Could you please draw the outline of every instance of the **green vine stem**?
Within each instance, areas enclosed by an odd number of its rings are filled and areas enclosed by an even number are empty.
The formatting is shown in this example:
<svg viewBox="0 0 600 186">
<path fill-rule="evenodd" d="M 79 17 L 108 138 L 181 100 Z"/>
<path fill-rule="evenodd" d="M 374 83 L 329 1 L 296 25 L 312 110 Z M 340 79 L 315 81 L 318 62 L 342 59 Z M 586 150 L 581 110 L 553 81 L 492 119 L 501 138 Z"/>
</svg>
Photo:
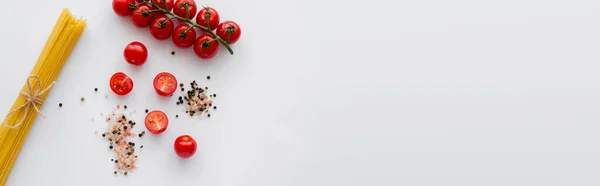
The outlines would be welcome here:
<svg viewBox="0 0 600 186">
<path fill-rule="evenodd" d="M 148 4 L 156 8 L 156 10 L 151 10 L 146 12 L 152 13 L 150 12 L 159 11 L 168 14 L 173 17 L 178 19 L 184 21 L 189 24 L 193 26 L 191 27 L 196 27 L 210 34 L 214 37 L 215 37 L 215 40 L 222 44 L 228 50 L 231 55 L 233 55 L 233 51 L 227 42 L 213 32 L 213 31 L 206 27 L 199 25 L 188 18 L 184 18 L 177 15 L 176 15 L 170 11 L 164 9 L 158 6 L 154 3 L 150 1 L 143 1 L 142 4 Z M 187 14 L 190 11 L 186 11 Z"/>
</svg>

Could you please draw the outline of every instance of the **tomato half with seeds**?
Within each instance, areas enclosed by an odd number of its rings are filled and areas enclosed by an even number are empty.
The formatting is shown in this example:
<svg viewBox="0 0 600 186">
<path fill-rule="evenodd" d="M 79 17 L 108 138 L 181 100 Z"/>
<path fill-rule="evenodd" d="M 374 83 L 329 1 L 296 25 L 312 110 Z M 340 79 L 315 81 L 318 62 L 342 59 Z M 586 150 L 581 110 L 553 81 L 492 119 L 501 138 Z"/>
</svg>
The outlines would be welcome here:
<svg viewBox="0 0 600 186">
<path fill-rule="evenodd" d="M 219 24 L 220 18 L 219 19 L 219 14 L 214 8 L 210 7 L 203 7 L 199 12 L 196 18 L 196 23 L 200 25 L 208 28 L 211 30 L 215 30 Z"/>
<path fill-rule="evenodd" d="M 111 89 L 115 94 L 120 95 L 126 95 L 132 91 L 134 85 L 132 79 L 124 73 L 122 72 L 118 72 L 114 74 L 113 74 L 111 78 L 110 79 L 109 85 Z"/>
<path fill-rule="evenodd" d="M 232 21 L 225 21 L 221 23 L 220 23 L 218 27 L 217 26 L 216 34 L 224 40 L 230 44 L 235 44 L 233 43 L 237 42 L 241 35 L 241 29 L 238 24 Z"/>
<path fill-rule="evenodd" d="M 136 26 L 142 28 L 149 26 L 153 19 L 154 19 L 155 13 L 153 12 L 148 12 L 153 9 L 150 5 L 146 4 L 142 4 L 133 10 L 131 17 L 132 23 Z"/>
<path fill-rule="evenodd" d="M 193 49 L 194 49 L 195 54 L 199 57 L 203 59 L 208 59 L 213 57 L 216 55 L 218 48 L 218 41 L 214 40 L 213 36 L 209 34 L 203 34 L 195 41 Z"/>
<path fill-rule="evenodd" d="M 188 48 L 192 46 L 193 45 L 196 38 L 196 33 L 195 29 L 186 23 L 181 23 L 183 24 L 178 25 L 173 32 L 172 38 L 173 42 L 177 47 L 182 48 Z"/>
<path fill-rule="evenodd" d="M 166 72 L 162 72 L 155 76 L 153 83 L 155 89 L 158 94 L 162 96 L 169 96 L 173 94 L 176 90 L 178 88 L 177 81 L 175 77 L 175 76 L 170 73 Z"/>
<path fill-rule="evenodd" d="M 128 63 L 138 66 L 142 65 L 146 62 L 148 54 L 147 47 L 146 49 L 145 45 L 137 41 L 134 41 L 127 45 L 124 50 L 124 57 Z"/>
<path fill-rule="evenodd" d="M 174 29 L 174 21 L 165 16 L 161 16 L 161 17 L 155 19 L 150 26 L 150 31 L 153 36 L 157 39 L 160 40 L 164 40 L 168 39 L 171 35 Z"/>
<path fill-rule="evenodd" d="M 175 141 L 174 145 L 174 149 L 177 155 L 182 158 L 188 158 L 192 157 L 195 153 L 197 149 L 197 144 L 195 140 L 189 135 L 183 135 L 178 137 Z"/>
<path fill-rule="evenodd" d="M 166 130 L 169 123 L 167 115 L 163 112 L 158 110 L 154 110 L 147 114 L 145 118 L 145 125 L 149 132 L 153 134 L 159 134 L 165 131 Z"/>
<path fill-rule="evenodd" d="M 133 0 L 113 0 L 112 4 L 113 10 L 117 15 L 122 16 L 126 16 L 130 15 L 133 10 L 129 7 L 135 7 L 135 1 Z"/>
<path fill-rule="evenodd" d="M 183 18 L 186 18 L 186 6 L 188 7 L 189 12 L 189 16 L 187 16 L 189 19 L 193 19 L 195 16 L 197 12 L 197 8 L 196 4 L 194 0 L 177 0 L 174 5 L 173 13 Z"/>
</svg>

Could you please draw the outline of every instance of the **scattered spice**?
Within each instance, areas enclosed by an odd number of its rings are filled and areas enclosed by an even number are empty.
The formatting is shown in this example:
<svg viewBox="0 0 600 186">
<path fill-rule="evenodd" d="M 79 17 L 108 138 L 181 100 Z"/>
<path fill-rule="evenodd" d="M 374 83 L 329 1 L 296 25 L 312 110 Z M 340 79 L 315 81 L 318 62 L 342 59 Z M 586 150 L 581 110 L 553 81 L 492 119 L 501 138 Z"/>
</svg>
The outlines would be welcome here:
<svg viewBox="0 0 600 186">
<path fill-rule="evenodd" d="M 186 113 L 192 116 L 196 114 L 202 114 L 206 113 L 208 117 L 208 113 L 211 108 L 216 109 L 216 106 L 212 108 L 212 103 L 213 101 L 209 98 L 216 97 L 216 94 L 207 94 L 208 87 L 203 88 L 199 87 L 195 80 L 190 83 L 191 89 L 185 92 L 183 96 L 179 96 L 178 99 L 177 105 L 184 104 L 182 105 L 186 105 Z M 183 82 L 179 85 L 182 86 L 182 91 L 184 91 Z M 210 79 L 210 76 L 207 76 L 207 79 Z M 178 115 L 175 116 L 178 117 Z M 185 100 L 185 104 L 184 103 Z"/>
<path fill-rule="evenodd" d="M 110 144 L 109 148 L 116 154 L 116 158 L 110 160 L 115 162 L 116 167 L 116 171 L 114 171 L 114 175 L 120 172 L 126 175 L 128 171 L 132 171 L 135 167 L 135 163 L 137 159 L 137 155 L 134 155 L 134 149 L 135 143 L 129 139 L 136 134 L 131 131 L 135 125 L 134 121 L 130 120 L 123 114 L 117 114 L 113 113 L 109 114 L 106 120 L 109 124 L 106 132 L 101 135 L 107 138 Z M 143 132 L 138 135 L 143 136 L 144 132 Z M 123 108 L 126 108 L 125 104 Z"/>
<path fill-rule="evenodd" d="M 83 102 L 85 99 L 86 98 L 82 97 L 79 99 Z"/>
</svg>

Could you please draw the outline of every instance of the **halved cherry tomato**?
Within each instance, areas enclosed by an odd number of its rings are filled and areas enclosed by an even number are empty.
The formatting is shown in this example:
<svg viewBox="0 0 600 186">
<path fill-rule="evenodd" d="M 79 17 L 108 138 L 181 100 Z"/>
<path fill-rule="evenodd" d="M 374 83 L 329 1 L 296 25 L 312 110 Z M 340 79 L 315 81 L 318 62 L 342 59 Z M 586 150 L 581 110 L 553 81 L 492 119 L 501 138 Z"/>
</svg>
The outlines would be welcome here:
<svg viewBox="0 0 600 186">
<path fill-rule="evenodd" d="M 167 115 L 163 112 L 162 111 L 154 110 L 147 114 L 145 118 L 145 125 L 149 132 L 153 133 L 154 134 L 159 134 L 165 131 L 166 130 L 169 123 Z"/>
<path fill-rule="evenodd" d="M 177 82 L 176 78 L 171 73 L 165 72 L 161 72 L 155 77 L 153 82 L 154 86 L 155 89 L 158 94 L 162 96 L 169 96 L 173 94 L 176 90 L 178 85 Z"/>
<path fill-rule="evenodd" d="M 153 9 L 150 5 L 146 4 L 142 4 L 135 8 L 131 16 L 131 19 L 135 26 L 142 28 L 147 27 L 151 23 L 154 18 L 155 14 L 155 12 L 148 12 Z"/>
<path fill-rule="evenodd" d="M 175 141 L 174 145 L 174 149 L 177 155 L 182 158 L 189 158 L 194 155 L 197 149 L 197 145 L 196 142 L 191 136 L 187 135 L 183 135 L 178 137 Z"/>
<path fill-rule="evenodd" d="M 197 12 L 197 8 L 196 4 L 194 0 L 177 0 L 174 5 L 174 8 L 173 13 L 183 18 L 189 17 L 187 18 L 192 19 L 195 17 L 195 16 Z M 186 16 L 186 6 L 188 7 L 189 12 L 189 16 L 190 17 Z"/>
<path fill-rule="evenodd" d="M 118 15 L 122 16 L 126 16 L 130 15 L 133 10 L 129 7 L 134 7 L 135 5 L 135 1 L 133 0 L 113 0 L 112 5 L 114 12 Z"/>
<path fill-rule="evenodd" d="M 125 95 L 131 92 L 133 88 L 134 85 L 132 79 L 128 76 L 122 72 L 118 72 L 114 74 L 113 74 L 111 78 L 110 79 L 109 85 L 111 89 L 115 94 L 120 95 Z"/>
<path fill-rule="evenodd" d="M 193 49 L 194 49 L 195 54 L 199 57 L 203 59 L 208 59 L 213 57 L 216 55 L 218 47 L 218 41 L 214 40 L 213 36 L 209 34 L 203 34 L 195 41 Z"/>
<path fill-rule="evenodd" d="M 194 28 L 190 28 L 190 27 L 191 26 L 186 23 L 182 23 L 176 27 L 173 33 L 172 38 L 173 42 L 177 47 L 184 48 L 188 48 L 192 46 L 196 37 L 196 32 Z M 185 31 L 188 30 L 187 32 Z"/>
<path fill-rule="evenodd" d="M 154 2 L 155 4 L 163 9 L 170 11 L 173 9 L 174 5 L 174 4 L 173 0 L 152 0 L 153 4 Z"/>
<path fill-rule="evenodd" d="M 232 21 L 225 21 L 221 23 L 220 23 L 218 27 L 217 26 L 216 34 L 224 40 L 230 44 L 235 44 L 233 43 L 237 42 L 240 37 L 241 33 L 241 29 L 238 24 Z"/>
<path fill-rule="evenodd" d="M 200 25 L 208 28 L 211 30 L 215 30 L 219 24 L 220 18 L 219 19 L 219 14 L 214 8 L 210 7 L 203 7 L 199 12 L 196 18 L 196 23 Z"/>
<path fill-rule="evenodd" d="M 174 21 L 165 16 L 161 16 L 161 17 L 155 19 L 150 26 L 150 31 L 153 36 L 157 39 L 160 40 L 164 40 L 168 39 L 171 35 L 174 29 Z"/>
<path fill-rule="evenodd" d="M 127 45 L 124 50 L 124 56 L 127 62 L 133 65 L 137 65 L 138 66 L 142 65 L 146 62 L 148 54 L 147 47 L 146 49 L 145 45 L 137 41 L 134 41 Z"/>
</svg>

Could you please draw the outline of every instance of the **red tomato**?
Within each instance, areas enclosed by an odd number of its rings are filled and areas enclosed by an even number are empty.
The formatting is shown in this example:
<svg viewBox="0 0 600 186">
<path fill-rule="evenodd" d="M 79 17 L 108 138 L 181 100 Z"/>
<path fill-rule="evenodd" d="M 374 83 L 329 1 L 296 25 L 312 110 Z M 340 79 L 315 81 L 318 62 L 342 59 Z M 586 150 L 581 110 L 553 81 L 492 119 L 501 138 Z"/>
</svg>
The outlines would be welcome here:
<svg viewBox="0 0 600 186">
<path fill-rule="evenodd" d="M 171 74 L 167 72 L 160 72 L 155 78 L 153 82 L 154 86 L 155 89 L 158 94 L 162 96 L 169 96 L 175 92 L 178 87 L 176 77 Z"/>
<path fill-rule="evenodd" d="M 241 29 L 238 24 L 232 21 L 225 21 L 221 23 L 220 23 L 218 27 L 217 26 L 216 34 L 224 40 L 228 42 L 230 44 L 234 44 L 240 37 L 241 33 Z"/>
<path fill-rule="evenodd" d="M 135 1 L 133 0 L 113 0 L 112 5 L 114 12 L 118 15 L 122 16 L 126 16 L 130 15 L 133 10 L 133 9 L 129 7 L 135 7 Z"/>
<path fill-rule="evenodd" d="M 151 23 L 154 18 L 155 14 L 154 12 L 147 12 L 153 9 L 150 5 L 146 4 L 142 4 L 135 8 L 132 15 L 131 14 L 131 18 L 135 26 L 142 28 L 147 27 Z"/>
<path fill-rule="evenodd" d="M 218 41 L 215 41 L 213 36 L 209 34 L 203 34 L 195 41 L 194 46 L 194 51 L 197 56 L 203 59 L 208 59 L 213 57 L 216 55 L 218 47 Z"/>
<path fill-rule="evenodd" d="M 196 23 L 200 25 L 208 28 L 211 30 L 215 30 L 217 27 L 219 23 L 220 18 L 218 12 L 213 8 L 209 7 L 205 7 L 200 10 L 196 19 Z"/>
<path fill-rule="evenodd" d="M 126 61 L 131 64 L 139 66 L 144 64 L 147 59 L 148 53 L 147 48 L 142 43 L 135 41 L 127 45 L 124 50 L 124 56 Z"/>
<path fill-rule="evenodd" d="M 178 137 L 175 141 L 174 145 L 174 149 L 177 155 L 182 158 L 189 158 L 194 155 L 197 149 L 197 145 L 196 142 L 191 136 L 187 135 L 183 135 Z"/>
<path fill-rule="evenodd" d="M 162 111 L 154 110 L 147 114 L 145 118 L 145 125 L 149 132 L 153 133 L 154 134 L 159 134 L 163 132 L 167 129 L 168 123 L 168 119 L 167 115 L 163 112 Z"/>
<path fill-rule="evenodd" d="M 173 20 L 165 16 L 162 16 L 154 20 L 150 26 L 150 31 L 153 36 L 157 39 L 160 40 L 164 40 L 168 39 L 171 35 L 173 31 L 174 27 L 174 23 Z"/>
<path fill-rule="evenodd" d="M 173 9 L 174 5 L 174 4 L 173 0 L 152 0 L 153 4 L 154 2 L 155 4 L 163 9 L 170 11 Z"/>
<path fill-rule="evenodd" d="M 174 43 L 177 47 L 184 48 L 188 48 L 192 46 L 196 37 L 196 32 L 194 28 L 190 28 L 190 27 L 191 26 L 186 23 L 181 23 L 183 24 L 178 25 L 173 32 L 172 39 Z M 185 31 L 189 28 L 189 29 L 186 33 Z"/>
<path fill-rule="evenodd" d="M 144 1 L 145 0 L 134 0 L 139 3 L 140 3 Z"/>
<path fill-rule="evenodd" d="M 174 14 L 184 18 L 186 18 L 186 8 L 184 7 L 188 6 L 189 14 L 189 19 L 193 19 L 195 16 L 197 12 L 197 8 L 196 4 L 194 0 L 177 0 L 175 3 L 173 12 Z"/>
<path fill-rule="evenodd" d="M 134 84 L 130 77 L 125 74 L 122 72 L 118 72 L 114 74 L 113 74 L 111 78 L 110 79 L 109 85 L 111 89 L 115 94 L 120 95 L 125 95 L 131 92 L 133 88 Z"/>
</svg>

